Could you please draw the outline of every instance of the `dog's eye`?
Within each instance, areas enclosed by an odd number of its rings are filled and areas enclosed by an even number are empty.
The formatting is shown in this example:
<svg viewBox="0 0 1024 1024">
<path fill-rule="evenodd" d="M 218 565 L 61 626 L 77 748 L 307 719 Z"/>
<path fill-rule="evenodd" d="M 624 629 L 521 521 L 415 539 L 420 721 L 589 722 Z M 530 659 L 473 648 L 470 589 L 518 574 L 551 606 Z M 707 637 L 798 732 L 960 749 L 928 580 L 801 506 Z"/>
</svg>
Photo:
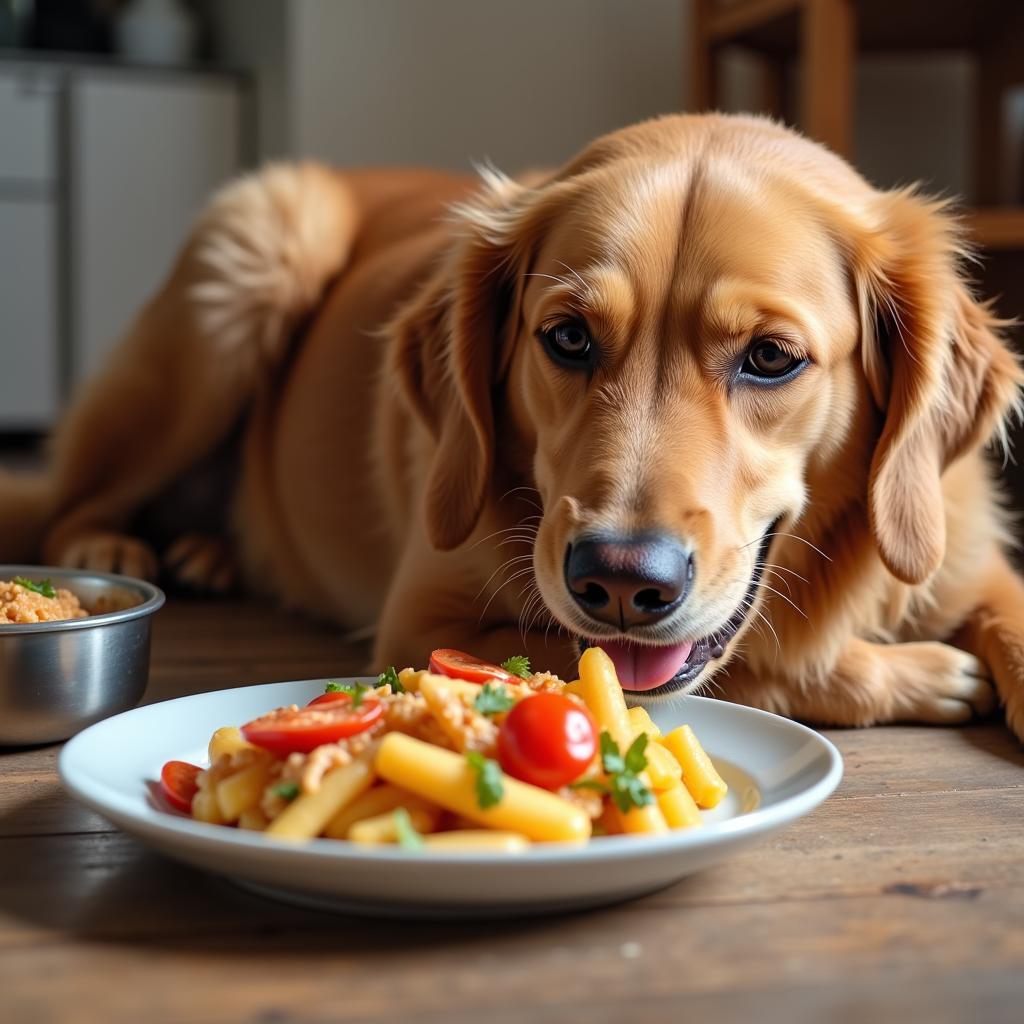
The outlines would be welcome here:
<svg viewBox="0 0 1024 1024">
<path fill-rule="evenodd" d="M 557 363 L 572 368 L 580 368 L 589 365 L 593 359 L 595 347 L 586 325 L 579 321 L 567 320 L 539 332 L 540 339 L 551 356 Z"/>
<path fill-rule="evenodd" d="M 770 339 L 763 339 L 754 343 L 748 352 L 740 372 L 751 377 L 766 379 L 773 379 L 783 377 L 802 365 L 805 361 L 788 352 Z"/>
</svg>

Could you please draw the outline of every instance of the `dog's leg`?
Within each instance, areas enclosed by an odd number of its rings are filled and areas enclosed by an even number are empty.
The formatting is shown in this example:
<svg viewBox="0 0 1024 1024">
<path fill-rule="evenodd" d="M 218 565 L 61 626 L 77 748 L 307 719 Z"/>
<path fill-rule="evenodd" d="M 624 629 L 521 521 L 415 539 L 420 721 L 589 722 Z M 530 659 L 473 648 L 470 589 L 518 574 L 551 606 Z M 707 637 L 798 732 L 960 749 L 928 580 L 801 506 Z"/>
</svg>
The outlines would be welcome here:
<svg viewBox="0 0 1024 1024">
<path fill-rule="evenodd" d="M 140 507 L 212 450 L 230 432 L 282 359 L 298 320 L 315 305 L 327 280 L 344 264 L 356 226 L 350 194 L 339 176 L 313 166 L 276 166 L 228 186 L 212 202 L 195 229 L 166 284 L 142 312 L 111 360 L 71 408 L 54 441 L 53 516 L 41 553 L 47 562 L 151 576 L 157 571 L 155 555 L 143 542 L 124 535 Z"/>
<path fill-rule="evenodd" d="M 884 644 L 853 638 L 845 645 L 830 672 L 789 679 L 781 676 L 767 677 L 741 663 L 732 663 L 714 680 L 713 689 L 729 700 L 824 725 L 859 726 L 899 722 L 918 722 L 934 724 L 957 724 L 990 712 L 996 703 L 985 665 L 975 655 L 944 643 L 926 642 Z"/>
<path fill-rule="evenodd" d="M 1007 722 L 1018 738 L 1024 741 L 1024 583 L 1000 552 L 994 559 L 984 579 L 980 603 L 954 640 L 987 664 L 990 670 L 1001 702 L 1005 707 Z"/>
</svg>

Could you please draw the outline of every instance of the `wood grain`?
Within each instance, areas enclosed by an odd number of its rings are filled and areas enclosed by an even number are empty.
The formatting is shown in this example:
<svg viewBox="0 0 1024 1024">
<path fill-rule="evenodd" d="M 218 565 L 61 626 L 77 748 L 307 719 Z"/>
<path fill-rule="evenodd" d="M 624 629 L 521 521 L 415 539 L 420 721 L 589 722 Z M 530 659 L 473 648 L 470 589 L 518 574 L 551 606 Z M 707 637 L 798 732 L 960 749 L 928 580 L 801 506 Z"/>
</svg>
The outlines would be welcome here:
<svg viewBox="0 0 1024 1024">
<path fill-rule="evenodd" d="M 1024 753 L 998 721 L 956 730 L 907 727 L 828 733 L 845 755 L 846 775 L 837 794 L 806 819 L 729 862 L 645 899 L 593 912 L 544 919 L 475 923 L 394 923 L 315 913 L 256 898 L 226 882 L 163 859 L 71 802 L 56 783 L 56 747 L 0 752 L 0 1016 L 7 1022 L 232 1021 L 541 1022 L 676 1021 L 695 1014 L 717 1021 L 1018 1021 L 1024 987 Z M 334 631 L 248 603 L 172 602 L 157 619 L 150 699 L 275 679 L 347 674 L 365 665 L 366 647 L 344 643 Z"/>
</svg>

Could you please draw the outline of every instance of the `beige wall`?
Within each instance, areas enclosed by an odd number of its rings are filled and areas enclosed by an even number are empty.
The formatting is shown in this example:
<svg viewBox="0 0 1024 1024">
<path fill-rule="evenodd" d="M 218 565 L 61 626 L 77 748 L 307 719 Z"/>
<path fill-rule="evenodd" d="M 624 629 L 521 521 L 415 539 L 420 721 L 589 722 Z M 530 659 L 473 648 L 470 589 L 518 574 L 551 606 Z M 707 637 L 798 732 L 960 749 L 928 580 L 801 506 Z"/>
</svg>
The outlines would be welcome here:
<svg viewBox="0 0 1024 1024">
<path fill-rule="evenodd" d="M 349 163 L 421 163 L 465 169 L 471 161 L 489 159 L 505 169 L 561 162 L 592 137 L 653 114 L 680 109 L 681 98 L 682 9 L 675 0 L 297 0 L 293 40 L 294 68 L 291 139 L 294 152 Z"/>
</svg>

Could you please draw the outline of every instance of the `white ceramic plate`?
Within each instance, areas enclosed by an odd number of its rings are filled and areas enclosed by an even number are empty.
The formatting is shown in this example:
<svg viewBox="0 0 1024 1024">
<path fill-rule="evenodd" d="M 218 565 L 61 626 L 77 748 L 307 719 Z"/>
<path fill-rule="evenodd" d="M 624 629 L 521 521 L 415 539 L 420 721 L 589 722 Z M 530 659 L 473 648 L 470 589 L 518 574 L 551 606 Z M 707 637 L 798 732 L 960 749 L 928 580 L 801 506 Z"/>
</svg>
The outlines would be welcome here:
<svg viewBox="0 0 1024 1024">
<path fill-rule="evenodd" d="M 654 891 L 758 841 L 812 810 L 834 790 L 842 775 L 842 760 L 834 746 L 809 728 L 767 713 L 711 699 L 690 697 L 649 709 L 663 732 L 688 721 L 731 787 L 724 804 L 705 815 L 706 826 L 655 837 L 620 836 L 597 838 L 585 846 L 540 845 L 523 854 L 422 853 L 393 847 L 369 849 L 323 838 L 297 846 L 240 830 L 203 824 L 164 809 L 152 790 L 163 763 L 174 758 L 206 764 L 206 743 L 216 727 L 240 724 L 282 704 L 303 704 L 324 690 L 323 680 L 260 685 L 190 696 L 125 712 L 90 727 L 67 743 L 58 763 L 62 780 L 72 795 L 125 831 L 167 855 L 230 878 L 246 886 L 306 905 L 396 916 L 473 916 L 522 915 L 609 903 Z"/>
</svg>

